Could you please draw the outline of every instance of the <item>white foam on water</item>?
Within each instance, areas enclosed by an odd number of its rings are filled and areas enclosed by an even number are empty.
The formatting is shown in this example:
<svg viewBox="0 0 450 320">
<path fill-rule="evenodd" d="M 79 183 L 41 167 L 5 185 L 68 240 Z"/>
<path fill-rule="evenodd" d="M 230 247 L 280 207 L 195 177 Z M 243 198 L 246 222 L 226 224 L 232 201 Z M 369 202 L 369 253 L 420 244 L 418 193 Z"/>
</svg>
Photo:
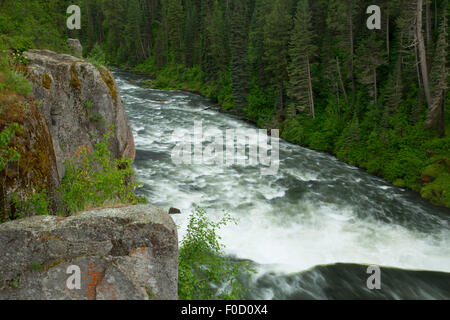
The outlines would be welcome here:
<svg viewBox="0 0 450 320">
<path fill-rule="evenodd" d="M 260 177 L 260 167 L 223 167 L 203 165 L 184 165 L 176 166 L 169 160 L 165 162 L 149 160 L 147 166 L 138 170 L 138 178 L 152 189 L 149 195 L 150 202 L 168 208 L 172 206 L 181 209 L 182 215 L 172 216 L 179 226 L 179 240 L 183 238 L 190 214 L 196 205 L 204 205 L 211 219 L 220 219 L 223 208 L 239 219 L 239 224 L 226 226 L 220 232 L 227 253 L 243 259 L 250 259 L 259 264 L 259 273 L 273 272 L 292 273 L 308 270 L 314 266 L 338 263 L 370 264 L 416 270 L 428 270 L 450 272 L 450 230 L 439 226 L 437 217 L 435 230 L 428 234 L 390 222 L 389 216 L 384 220 L 370 219 L 380 212 L 377 203 L 366 209 L 368 218 L 361 218 L 356 207 L 349 204 L 338 205 L 314 196 L 319 191 L 312 190 L 309 181 L 334 186 L 333 181 L 343 188 L 354 187 L 352 196 L 370 204 L 369 192 L 389 191 L 389 195 L 384 195 L 384 199 L 398 199 L 402 193 L 393 187 L 387 186 L 385 181 L 368 175 L 358 169 L 342 163 L 326 154 L 318 153 L 280 141 L 280 150 L 290 157 L 282 160 L 278 176 L 270 178 Z M 151 115 L 141 118 L 133 115 L 134 132 L 145 129 L 145 134 L 135 134 L 137 149 L 169 153 L 175 144 L 183 138 L 181 133 L 170 134 L 174 129 L 185 128 L 192 134 L 195 120 L 204 120 L 203 125 L 205 132 L 217 127 L 221 129 L 254 128 L 248 124 L 210 110 L 204 111 L 204 107 L 192 108 L 189 95 L 174 94 L 170 98 L 164 97 L 170 102 L 161 109 L 158 103 L 148 102 L 142 105 L 148 115 L 161 111 L 156 121 Z M 310 197 L 299 197 L 297 202 L 287 197 L 288 187 L 277 183 L 288 177 L 294 177 L 306 190 Z M 423 213 L 412 202 L 400 199 L 401 204 L 410 212 Z M 260 294 L 270 298 L 273 292 L 269 290 Z M 121 89 L 130 90 L 133 86 L 121 84 Z M 151 91 L 156 97 L 157 91 Z M 129 112 L 136 113 L 138 109 Z"/>
<path fill-rule="evenodd" d="M 284 222 L 278 221 L 275 209 L 269 206 L 259 205 L 240 218 L 239 225 L 229 227 L 221 233 L 228 252 L 241 258 L 250 259 L 260 264 L 266 264 L 274 266 L 273 271 L 288 273 L 303 271 L 315 266 L 337 263 L 349 263 L 370 264 L 418 270 L 429 270 L 450 272 L 450 238 L 447 231 L 432 239 L 399 226 L 382 223 L 374 223 L 358 219 L 352 212 L 352 208 L 344 208 L 342 212 L 338 212 L 332 207 L 309 203 L 299 210 L 308 211 L 307 216 L 300 214 L 289 218 L 283 215 L 279 218 Z"/>
</svg>

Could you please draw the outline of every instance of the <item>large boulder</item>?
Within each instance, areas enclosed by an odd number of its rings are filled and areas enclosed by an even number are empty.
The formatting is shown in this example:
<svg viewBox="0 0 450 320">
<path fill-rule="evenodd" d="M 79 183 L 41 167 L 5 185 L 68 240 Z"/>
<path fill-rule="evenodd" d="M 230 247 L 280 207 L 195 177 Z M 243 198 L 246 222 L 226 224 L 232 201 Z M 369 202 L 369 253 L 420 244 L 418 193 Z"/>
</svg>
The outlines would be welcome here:
<svg viewBox="0 0 450 320">
<path fill-rule="evenodd" d="M 65 299 L 84 300 L 177 299 L 178 245 L 176 226 L 170 216 L 163 210 L 150 205 L 141 205 L 118 208 L 108 208 L 91 211 L 67 218 L 61 218 L 53 216 L 37 216 L 5 223 L 0 225 L 0 299 L 17 299 L 24 300 L 39 299 L 54 300 Z M 71 277 L 77 274 L 72 271 L 78 268 L 81 272 L 81 289 L 72 289 L 67 283 L 75 283 Z"/>
<path fill-rule="evenodd" d="M 61 54 L 46 50 L 31 50 L 24 53 L 29 62 L 27 68 L 28 75 L 33 84 L 33 92 L 36 100 L 41 102 L 40 111 L 44 115 L 51 134 L 60 178 L 64 177 L 64 161 L 73 157 L 80 145 L 92 150 L 94 145 L 100 141 L 109 128 L 114 127 L 114 136 L 110 140 L 110 150 L 113 158 L 129 157 L 134 161 L 135 153 L 135 147 L 132 132 L 115 81 L 107 69 L 90 63 L 69 55 Z"/>
</svg>

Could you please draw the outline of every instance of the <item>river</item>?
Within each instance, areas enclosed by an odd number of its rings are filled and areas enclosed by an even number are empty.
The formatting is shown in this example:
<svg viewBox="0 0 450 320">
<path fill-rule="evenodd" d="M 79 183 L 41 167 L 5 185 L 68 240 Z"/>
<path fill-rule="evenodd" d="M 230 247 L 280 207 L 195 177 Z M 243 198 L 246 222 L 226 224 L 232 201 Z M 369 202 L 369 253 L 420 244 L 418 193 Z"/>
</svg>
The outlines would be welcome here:
<svg viewBox="0 0 450 320">
<path fill-rule="evenodd" d="M 263 176 L 257 166 L 222 166 L 201 164 L 175 165 L 171 158 L 171 153 L 177 142 L 173 135 L 174 130 L 186 129 L 193 133 L 194 121 L 202 121 L 204 132 L 214 129 L 224 130 L 240 128 L 256 129 L 253 125 L 232 116 L 208 108 L 214 103 L 198 95 L 180 91 L 164 91 L 142 88 L 140 84 L 146 78 L 129 72 L 116 70 L 114 74 L 134 133 L 137 152 L 135 165 L 138 180 L 145 184 L 142 190 L 152 204 L 165 208 L 176 207 L 183 213 L 173 217 L 179 228 L 179 238 L 183 237 L 189 215 L 197 204 L 204 207 L 212 219 L 219 218 L 224 209 L 239 220 L 239 224 L 226 226 L 220 232 L 226 253 L 234 258 L 251 260 L 258 272 L 250 278 L 243 280 L 249 291 L 247 298 L 252 299 L 450 299 L 450 210 L 430 205 L 416 193 L 396 187 L 381 179 L 339 161 L 335 157 L 303 148 L 281 140 L 279 145 L 280 163 L 278 174 Z M 366 283 L 369 276 L 367 269 L 369 265 L 381 266 L 381 290 L 368 290 Z"/>
</svg>

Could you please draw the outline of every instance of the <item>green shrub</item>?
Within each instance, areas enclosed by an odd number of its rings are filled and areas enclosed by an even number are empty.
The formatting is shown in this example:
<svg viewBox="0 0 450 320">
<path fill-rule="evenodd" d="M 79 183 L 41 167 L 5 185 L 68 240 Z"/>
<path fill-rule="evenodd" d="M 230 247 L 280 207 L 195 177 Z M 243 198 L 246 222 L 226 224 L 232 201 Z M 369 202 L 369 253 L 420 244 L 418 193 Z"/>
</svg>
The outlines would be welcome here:
<svg viewBox="0 0 450 320">
<path fill-rule="evenodd" d="M 32 84 L 25 77 L 25 76 L 15 70 L 15 65 L 25 62 L 24 58 L 21 53 L 13 53 L 13 56 L 8 55 L 5 51 L 3 53 L 0 46 L 0 72 L 2 75 L 3 80 L 0 84 L 0 90 L 5 89 L 15 91 L 19 94 L 23 95 L 27 95 L 32 93 Z"/>
<path fill-rule="evenodd" d="M 42 271 L 44 269 L 42 265 L 38 262 L 33 262 L 31 268 L 33 269 L 31 270 L 38 271 Z"/>
<path fill-rule="evenodd" d="M 108 67 L 108 63 L 106 55 L 101 47 L 97 42 L 89 53 L 86 59 L 86 61 L 90 62 L 91 63 L 98 68 L 104 67 Z"/>
<path fill-rule="evenodd" d="M 217 234 L 217 230 L 231 222 L 236 222 L 226 213 L 221 220 L 217 222 L 212 222 L 207 218 L 205 210 L 201 208 L 197 208 L 191 215 L 186 234 L 182 241 L 179 252 L 179 276 L 178 287 L 179 299 L 184 300 L 212 300 L 216 299 L 225 300 L 236 300 L 244 298 L 246 292 L 237 278 L 241 275 L 248 274 L 254 271 L 249 268 L 247 263 L 233 261 L 224 255 L 223 250 L 223 245 L 219 243 L 220 238 Z M 222 290 L 216 289 L 225 285 L 225 289 Z"/>
<path fill-rule="evenodd" d="M 123 203 L 130 203 L 137 204 L 146 200 L 136 196 L 135 191 L 137 185 L 132 183 L 134 173 L 132 167 L 132 160 L 123 158 L 111 160 L 111 155 L 108 149 L 109 141 L 112 135 L 110 131 L 104 135 L 100 143 L 96 144 L 94 150 L 92 151 L 85 147 L 80 147 L 73 158 L 66 161 L 66 172 L 60 190 L 69 213 L 73 213 L 90 208 L 99 207 L 108 203 L 112 204 Z"/>
<path fill-rule="evenodd" d="M 268 128 L 273 119 L 276 113 L 275 106 L 275 91 L 271 89 L 263 89 L 257 84 L 255 80 L 252 80 L 250 87 L 250 91 L 247 97 L 248 106 L 246 110 L 248 118 L 256 123 L 260 127 L 264 128 Z"/>
<path fill-rule="evenodd" d="M 303 126 L 295 119 L 287 119 L 285 123 L 284 132 L 283 130 L 282 138 L 286 139 L 287 141 L 301 145 L 304 145 L 305 139 L 305 135 Z"/>
<path fill-rule="evenodd" d="M 47 192 L 45 189 L 38 191 L 33 191 L 16 193 L 12 193 L 11 196 L 12 204 L 14 208 L 14 216 L 10 218 L 14 219 L 13 220 L 22 218 L 33 215 L 50 215 L 49 200 Z"/>
<path fill-rule="evenodd" d="M 429 200 L 432 204 L 439 205 L 443 205 L 450 208 L 450 174 L 446 172 L 440 175 L 432 182 L 427 185 L 421 189 L 421 194 L 424 198 Z"/>
</svg>

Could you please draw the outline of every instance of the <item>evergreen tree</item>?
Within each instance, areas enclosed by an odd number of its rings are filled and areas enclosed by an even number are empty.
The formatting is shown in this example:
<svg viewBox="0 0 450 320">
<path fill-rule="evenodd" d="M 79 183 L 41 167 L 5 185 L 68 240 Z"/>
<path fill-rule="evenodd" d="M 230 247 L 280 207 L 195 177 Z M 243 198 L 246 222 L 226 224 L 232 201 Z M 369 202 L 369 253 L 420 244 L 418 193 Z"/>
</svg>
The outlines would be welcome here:
<svg viewBox="0 0 450 320">
<path fill-rule="evenodd" d="M 247 66 L 248 30 L 246 17 L 247 11 L 247 0 L 235 0 L 233 3 L 231 22 L 231 45 L 232 57 L 231 68 L 232 86 L 233 98 L 235 106 L 241 112 L 245 109 L 247 104 L 246 100 L 247 96 L 248 77 Z"/>
<path fill-rule="evenodd" d="M 281 0 L 273 2 L 271 11 L 266 19 L 266 23 L 264 27 L 264 51 L 263 60 L 265 64 L 265 69 L 271 85 L 278 90 L 277 106 L 278 112 L 278 117 L 281 117 L 284 112 L 285 98 L 285 90 L 288 79 L 287 69 L 288 65 L 288 52 L 290 37 L 290 31 L 292 24 L 292 19 L 290 13 L 289 0 Z"/>
<path fill-rule="evenodd" d="M 127 17 L 127 23 L 126 28 L 124 34 L 125 38 L 128 57 L 128 60 L 131 65 L 135 65 L 138 61 L 142 61 L 145 57 L 145 52 L 144 48 L 142 44 L 142 39 L 140 30 L 141 12 L 138 0 L 130 0 L 128 4 Z"/>
<path fill-rule="evenodd" d="M 312 117 L 315 117 L 314 97 L 312 85 L 311 63 L 315 56 L 317 48 L 313 44 L 314 34 L 311 23 L 311 13 L 309 5 L 309 0 L 300 0 L 295 18 L 295 25 L 291 33 L 291 37 L 289 51 L 289 55 L 291 59 L 288 67 L 289 79 L 289 84 L 288 93 L 294 104 L 294 109 L 290 112 L 295 115 L 295 110 L 302 111 L 306 108 L 308 108 Z"/>
<path fill-rule="evenodd" d="M 386 86 L 383 104 L 384 105 L 383 120 L 383 125 L 387 128 L 388 119 L 397 112 L 400 105 L 402 101 L 403 87 L 403 83 L 401 66 L 401 57 L 399 57 L 393 71 L 390 75 L 386 83 Z"/>
<path fill-rule="evenodd" d="M 251 21 L 249 33 L 249 60 L 248 64 L 252 74 L 255 76 L 259 85 L 265 87 L 268 83 L 269 78 L 265 76 L 265 69 L 263 55 L 264 57 L 264 27 L 266 23 L 266 18 L 271 10 L 272 2 L 271 0 L 256 0 L 255 4 L 255 8 L 251 18 Z"/>
<path fill-rule="evenodd" d="M 426 124 L 427 128 L 437 127 L 441 136 L 445 136 L 445 109 L 444 111 L 446 95 L 448 89 L 449 77 L 449 72 L 447 62 L 448 49 L 447 12 L 447 3 L 444 3 L 443 16 L 439 32 L 439 35 L 435 57 L 431 74 L 432 78 L 433 90 L 432 104 L 428 111 L 428 116 Z"/>
<path fill-rule="evenodd" d="M 185 27 L 183 50 L 186 53 L 185 58 L 186 66 L 191 67 L 197 64 L 201 64 L 201 44 L 199 19 L 199 14 L 197 8 L 195 4 L 192 0 L 186 0 L 185 11 L 186 18 Z"/>
<path fill-rule="evenodd" d="M 383 46 L 383 42 L 378 39 L 375 32 L 372 32 L 369 37 L 361 41 L 356 53 L 357 59 L 356 58 L 357 66 L 357 77 L 360 83 L 366 86 L 370 95 L 373 99 L 374 104 L 377 105 L 378 101 L 378 85 L 379 79 L 377 69 L 381 66 L 386 63 L 386 55 Z"/>
<path fill-rule="evenodd" d="M 328 8 L 327 26 L 334 38 L 334 46 L 340 62 L 344 63 L 345 67 L 348 71 L 346 74 L 351 81 L 353 91 L 355 87 L 354 81 L 355 49 L 355 30 L 357 29 L 355 26 L 355 15 L 359 8 L 357 0 L 330 0 Z"/>
<path fill-rule="evenodd" d="M 168 0 L 167 17 L 169 32 L 168 30 L 169 46 L 173 53 L 174 57 L 176 63 L 182 63 L 183 61 L 182 43 L 183 37 L 184 11 L 181 0 Z"/>
</svg>

